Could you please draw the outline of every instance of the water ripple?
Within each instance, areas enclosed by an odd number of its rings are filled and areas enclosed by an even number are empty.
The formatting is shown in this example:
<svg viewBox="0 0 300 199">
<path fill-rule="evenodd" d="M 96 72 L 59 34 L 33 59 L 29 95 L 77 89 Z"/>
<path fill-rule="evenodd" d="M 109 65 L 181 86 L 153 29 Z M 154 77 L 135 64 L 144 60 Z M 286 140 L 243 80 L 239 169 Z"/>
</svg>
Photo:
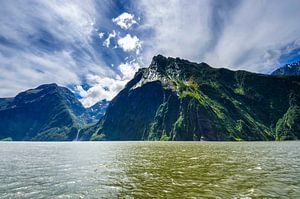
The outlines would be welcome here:
<svg viewBox="0 0 300 199">
<path fill-rule="evenodd" d="M 217 142 L 100 142 L 44 143 L 29 143 L 1 142 L 0 147 L 0 198 L 145 198 L 300 198 L 300 142 L 245 142 L 239 143 Z"/>
</svg>

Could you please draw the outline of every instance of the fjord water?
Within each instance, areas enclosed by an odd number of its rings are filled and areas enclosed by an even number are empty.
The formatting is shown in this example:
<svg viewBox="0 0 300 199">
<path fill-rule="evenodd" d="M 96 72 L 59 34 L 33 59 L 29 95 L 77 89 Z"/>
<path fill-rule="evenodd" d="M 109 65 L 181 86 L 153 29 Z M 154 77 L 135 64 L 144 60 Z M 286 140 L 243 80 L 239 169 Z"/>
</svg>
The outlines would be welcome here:
<svg viewBox="0 0 300 199">
<path fill-rule="evenodd" d="M 226 198 L 300 198 L 300 142 L 293 142 L 47 142 L 0 142 L 0 198 L 117 198 L 146 198 L 151 197 L 172 198 L 215 197 Z"/>
</svg>

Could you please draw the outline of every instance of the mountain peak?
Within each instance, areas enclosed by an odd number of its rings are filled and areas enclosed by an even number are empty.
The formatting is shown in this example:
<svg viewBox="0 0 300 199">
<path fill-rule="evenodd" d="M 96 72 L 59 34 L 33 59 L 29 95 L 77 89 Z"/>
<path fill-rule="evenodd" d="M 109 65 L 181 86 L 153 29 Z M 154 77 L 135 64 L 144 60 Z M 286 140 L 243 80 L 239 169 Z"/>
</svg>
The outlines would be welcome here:
<svg viewBox="0 0 300 199">
<path fill-rule="evenodd" d="M 112 101 L 105 114 L 97 124 L 82 131 L 87 135 L 93 135 L 92 140 L 221 140 L 254 140 L 299 139 L 299 126 L 286 124 L 287 118 L 295 124 L 299 124 L 298 111 L 298 96 L 291 95 L 300 89 L 299 77 L 289 78 L 285 77 L 279 78 L 242 71 L 232 71 L 224 68 L 218 69 L 213 68 L 205 63 L 197 63 L 178 58 L 165 57 L 161 55 L 153 56 L 152 65 L 140 71 Z"/>
<path fill-rule="evenodd" d="M 78 130 L 85 125 L 97 122 L 104 113 L 109 102 L 105 100 L 101 101 L 96 105 L 94 106 L 92 111 L 85 109 L 75 95 L 68 88 L 60 86 L 54 83 L 40 85 L 35 88 L 24 91 L 12 98 L 0 98 L 0 140 L 7 137 L 10 137 L 14 140 L 71 140 L 78 139 Z"/>
<path fill-rule="evenodd" d="M 288 64 L 285 65 L 277 69 L 273 72 L 270 74 L 275 75 L 300 75 L 300 61 L 298 61 Z"/>
<path fill-rule="evenodd" d="M 37 99 L 39 95 L 40 97 L 45 95 L 50 92 L 57 92 L 61 89 L 63 89 L 63 87 L 59 87 L 56 83 L 52 83 L 48 84 L 44 84 L 32 89 L 29 89 L 25 91 L 18 93 L 14 99 L 15 102 L 22 103 L 28 100 L 30 101 L 34 99 Z"/>
<path fill-rule="evenodd" d="M 37 87 L 36 89 L 40 89 L 51 88 L 55 88 L 60 87 L 55 83 L 50 83 L 48 84 L 43 84 Z"/>
<path fill-rule="evenodd" d="M 171 65 L 171 63 L 175 63 L 179 64 L 180 63 L 188 65 L 191 64 L 195 64 L 203 66 L 209 66 L 208 64 L 204 62 L 198 63 L 187 61 L 189 60 L 182 59 L 178 57 L 175 58 L 171 57 L 166 57 L 160 54 L 158 54 L 152 58 L 152 63 L 151 61 L 150 67 L 163 68 L 164 68 L 169 65 Z"/>
<path fill-rule="evenodd" d="M 159 68 L 165 67 L 168 63 L 168 58 L 167 58 L 160 54 L 157 54 L 159 55 L 153 57 L 152 60 L 151 64 L 149 65 L 151 66 Z"/>
</svg>

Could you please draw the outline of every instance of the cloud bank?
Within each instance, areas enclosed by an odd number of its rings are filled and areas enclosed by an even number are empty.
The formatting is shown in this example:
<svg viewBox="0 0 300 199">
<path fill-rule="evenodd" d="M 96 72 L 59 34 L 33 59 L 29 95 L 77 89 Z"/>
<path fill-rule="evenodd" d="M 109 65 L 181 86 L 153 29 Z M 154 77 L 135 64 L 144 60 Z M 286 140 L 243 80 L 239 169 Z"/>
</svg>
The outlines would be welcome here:
<svg viewBox="0 0 300 199">
<path fill-rule="evenodd" d="M 152 37 L 147 40 L 148 49 L 145 56 L 148 61 L 153 54 L 161 53 L 169 56 L 182 57 L 196 61 L 204 61 L 214 66 L 218 66 L 227 67 L 233 69 L 243 69 L 258 72 L 270 72 L 279 62 L 280 58 L 283 54 L 287 54 L 296 49 L 300 48 L 300 28 L 298 20 L 300 17 L 300 12 L 297 11 L 300 6 L 300 2 L 296 0 L 290 0 L 284 1 L 276 0 L 271 2 L 263 0 L 253 1 L 211 1 L 207 0 L 197 1 L 182 1 L 178 0 L 166 1 L 151 1 L 143 0 L 139 1 L 138 8 L 143 16 L 145 21 L 143 25 L 143 29 L 151 29 L 153 33 Z"/>
</svg>

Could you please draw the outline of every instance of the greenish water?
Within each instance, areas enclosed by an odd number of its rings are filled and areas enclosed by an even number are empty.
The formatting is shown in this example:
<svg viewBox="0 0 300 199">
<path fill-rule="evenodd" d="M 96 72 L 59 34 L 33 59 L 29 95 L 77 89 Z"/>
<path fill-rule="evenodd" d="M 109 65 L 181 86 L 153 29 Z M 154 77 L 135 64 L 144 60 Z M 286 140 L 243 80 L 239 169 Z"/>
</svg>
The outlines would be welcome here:
<svg viewBox="0 0 300 199">
<path fill-rule="evenodd" d="M 300 198 L 300 142 L 168 142 L 73 142 L 69 143 L 13 142 L 0 142 L 0 198 L 145 198 L 275 198 Z"/>
</svg>

